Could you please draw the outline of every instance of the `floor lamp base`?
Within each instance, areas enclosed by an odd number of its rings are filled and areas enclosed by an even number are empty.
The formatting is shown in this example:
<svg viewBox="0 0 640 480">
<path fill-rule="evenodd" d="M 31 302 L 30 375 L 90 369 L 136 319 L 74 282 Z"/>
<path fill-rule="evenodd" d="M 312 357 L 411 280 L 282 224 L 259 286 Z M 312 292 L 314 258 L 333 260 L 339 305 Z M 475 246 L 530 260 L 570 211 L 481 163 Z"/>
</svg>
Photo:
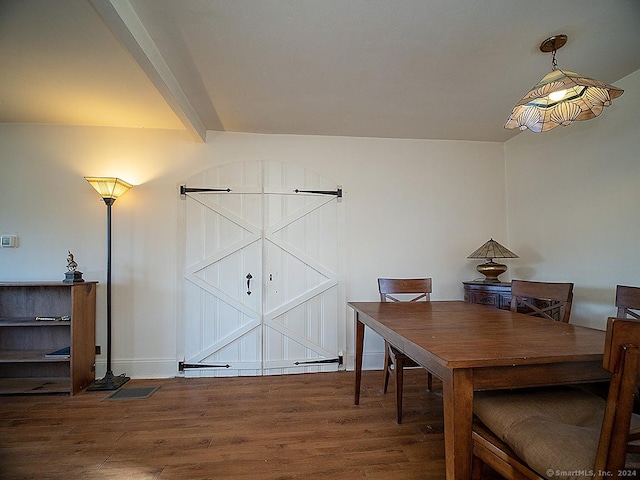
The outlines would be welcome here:
<svg viewBox="0 0 640 480">
<path fill-rule="evenodd" d="M 123 385 L 131 379 L 123 374 L 118 376 L 114 376 L 112 372 L 108 371 L 102 379 L 96 380 L 93 384 L 86 388 L 86 391 L 106 391 L 117 390 Z"/>
</svg>

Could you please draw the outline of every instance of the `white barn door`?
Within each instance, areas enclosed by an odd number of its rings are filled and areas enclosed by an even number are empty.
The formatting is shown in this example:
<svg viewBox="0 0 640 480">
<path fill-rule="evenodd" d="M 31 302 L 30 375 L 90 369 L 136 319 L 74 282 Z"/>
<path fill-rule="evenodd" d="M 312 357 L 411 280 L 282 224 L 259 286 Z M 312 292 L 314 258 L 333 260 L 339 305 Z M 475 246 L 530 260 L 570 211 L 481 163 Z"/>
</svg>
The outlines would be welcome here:
<svg viewBox="0 0 640 480">
<path fill-rule="evenodd" d="M 302 167 L 275 161 L 231 162 L 190 177 L 182 188 L 182 197 L 185 202 L 183 317 L 184 360 L 181 364 L 186 376 L 216 376 L 261 375 L 331 371 L 339 368 L 346 335 L 342 288 L 338 275 L 341 255 L 339 241 L 341 192 L 334 183 Z"/>
</svg>

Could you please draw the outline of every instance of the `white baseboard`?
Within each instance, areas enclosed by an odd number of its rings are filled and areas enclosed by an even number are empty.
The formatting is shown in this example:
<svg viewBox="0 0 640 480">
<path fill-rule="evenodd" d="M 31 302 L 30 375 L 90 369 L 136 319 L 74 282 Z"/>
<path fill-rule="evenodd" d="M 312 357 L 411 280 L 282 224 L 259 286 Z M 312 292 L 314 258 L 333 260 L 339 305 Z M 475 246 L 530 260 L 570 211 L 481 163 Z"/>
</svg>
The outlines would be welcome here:
<svg viewBox="0 0 640 480">
<path fill-rule="evenodd" d="M 178 376 L 178 362 L 174 359 L 168 359 L 164 358 L 161 359 L 112 360 L 111 365 L 114 376 L 124 374 L 132 378 L 148 379 L 151 378 L 172 378 Z M 96 378 L 102 378 L 106 371 L 106 359 L 102 360 L 96 360 Z"/>
</svg>

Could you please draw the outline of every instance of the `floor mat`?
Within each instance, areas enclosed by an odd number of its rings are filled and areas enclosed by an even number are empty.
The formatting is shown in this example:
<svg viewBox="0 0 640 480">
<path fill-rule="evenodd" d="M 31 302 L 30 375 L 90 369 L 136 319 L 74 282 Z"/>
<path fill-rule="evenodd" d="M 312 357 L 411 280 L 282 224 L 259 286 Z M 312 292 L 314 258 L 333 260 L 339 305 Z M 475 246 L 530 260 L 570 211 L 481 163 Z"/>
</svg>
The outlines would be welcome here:
<svg viewBox="0 0 640 480">
<path fill-rule="evenodd" d="M 121 388 L 104 399 L 107 400 L 137 399 L 144 399 L 149 397 L 160 387 L 156 386 L 150 387 L 137 387 Z"/>
</svg>

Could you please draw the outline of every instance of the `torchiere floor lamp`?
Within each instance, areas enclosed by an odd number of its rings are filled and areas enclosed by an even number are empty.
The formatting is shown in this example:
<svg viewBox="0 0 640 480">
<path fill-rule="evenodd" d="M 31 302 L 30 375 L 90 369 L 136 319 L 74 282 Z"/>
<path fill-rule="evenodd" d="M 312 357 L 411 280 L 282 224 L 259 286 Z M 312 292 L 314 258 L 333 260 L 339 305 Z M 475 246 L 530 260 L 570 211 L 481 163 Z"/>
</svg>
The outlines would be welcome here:
<svg viewBox="0 0 640 480">
<path fill-rule="evenodd" d="M 84 177 L 91 185 L 102 197 L 107 207 L 107 264 L 106 305 L 107 327 L 107 370 L 105 376 L 101 379 L 97 380 L 85 390 L 90 391 L 104 391 L 117 390 L 125 383 L 131 379 L 124 374 L 114 376 L 111 365 L 111 207 L 118 197 L 127 192 L 132 186 L 132 185 L 118 178 L 110 177 Z"/>
</svg>

